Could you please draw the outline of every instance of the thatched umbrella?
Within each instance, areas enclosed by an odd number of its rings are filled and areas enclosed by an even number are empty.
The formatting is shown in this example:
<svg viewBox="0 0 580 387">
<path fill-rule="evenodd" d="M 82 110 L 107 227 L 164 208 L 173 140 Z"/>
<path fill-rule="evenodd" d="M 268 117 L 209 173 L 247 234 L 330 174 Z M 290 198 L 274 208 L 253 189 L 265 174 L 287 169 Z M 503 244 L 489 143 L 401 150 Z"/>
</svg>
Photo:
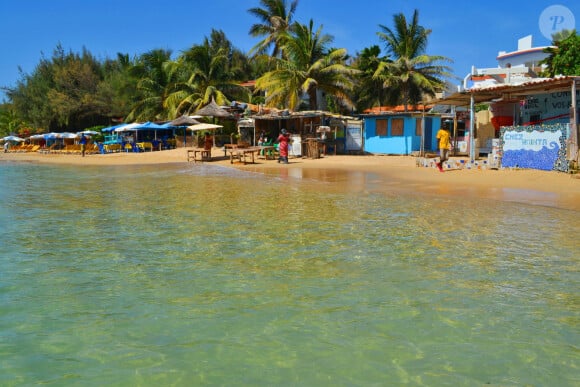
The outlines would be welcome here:
<svg viewBox="0 0 580 387">
<path fill-rule="evenodd" d="M 201 118 L 201 116 L 189 116 L 183 115 L 169 122 L 169 124 L 174 126 L 181 127 L 186 127 L 190 125 L 193 125 L 201 123 L 195 119 L 197 118 Z M 184 130 L 184 147 L 187 141 L 187 132 L 188 131 Z"/>
<path fill-rule="evenodd" d="M 233 116 L 229 112 L 221 107 L 212 99 L 211 102 L 195 112 L 196 115 L 212 117 L 217 118 L 230 118 Z"/>
<path fill-rule="evenodd" d="M 171 125 L 176 126 L 188 126 L 197 124 L 201 123 L 194 118 L 199 118 L 199 116 L 188 116 L 184 115 L 182 116 L 177 118 L 171 121 L 170 122 Z"/>
</svg>

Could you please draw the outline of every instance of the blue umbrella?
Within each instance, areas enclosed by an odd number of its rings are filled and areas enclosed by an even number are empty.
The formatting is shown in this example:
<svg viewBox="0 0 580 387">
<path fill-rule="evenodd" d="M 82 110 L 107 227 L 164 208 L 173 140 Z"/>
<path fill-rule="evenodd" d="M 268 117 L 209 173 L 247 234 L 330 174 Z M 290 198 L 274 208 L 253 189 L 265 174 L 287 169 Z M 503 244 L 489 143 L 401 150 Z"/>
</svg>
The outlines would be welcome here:
<svg viewBox="0 0 580 387">
<path fill-rule="evenodd" d="M 120 124 L 108 127 L 101 129 L 101 132 L 108 133 L 108 132 L 112 132 L 116 129 L 122 126 L 127 125 L 123 123 L 124 124 Z"/>
<path fill-rule="evenodd" d="M 11 135 L 9 136 L 3 137 L 2 140 L 7 141 L 20 142 L 24 141 L 24 139 L 16 136 Z"/>
</svg>

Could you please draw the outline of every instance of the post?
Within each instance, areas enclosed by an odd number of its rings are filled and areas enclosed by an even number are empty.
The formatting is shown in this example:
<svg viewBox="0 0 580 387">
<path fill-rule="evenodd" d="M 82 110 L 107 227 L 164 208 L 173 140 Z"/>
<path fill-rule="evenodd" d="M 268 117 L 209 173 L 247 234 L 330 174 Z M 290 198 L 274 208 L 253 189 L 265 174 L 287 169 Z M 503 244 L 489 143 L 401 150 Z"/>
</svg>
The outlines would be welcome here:
<svg viewBox="0 0 580 387">
<path fill-rule="evenodd" d="M 425 103 L 423 102 L 422 101 L 423 107 L 421 122 L 421 136 L 420 153 L 420 157 L 425 157 L 425 144 L 424 146 L 425 138 Z"/>
<path fill-rule="evenodd" d="M 579 152 L 578 152 L 580 136 L 578 121 L 577 112 L 578 112 L 577 105 L 577 101 L 576 94 L 577 90 L 576 83 L 576 78 L 574 78 L 572 82 L 571 97 L 571 106 L 570 119 L 571 123 L 570 132 L 570 143 L 571 147 L 569 156 L 569 160 L 575 160 L 576 166 L 578 166 L 579 161 Z"/>
<path fill-rule="evenodd" d="M 475 129 L 474 120 L 475 116 L 474 111 L 474 104 L 475 106 L 474 98 L 474 94 L 472 90 L 471 92 L 470 109 L 470 153 L 469 151 L 470 157 L 470 161 L 472 164 L 475 160 L 475 151 L 474 147 L 475 143 L 474 134 L 474 127 Z"/>
</svg>

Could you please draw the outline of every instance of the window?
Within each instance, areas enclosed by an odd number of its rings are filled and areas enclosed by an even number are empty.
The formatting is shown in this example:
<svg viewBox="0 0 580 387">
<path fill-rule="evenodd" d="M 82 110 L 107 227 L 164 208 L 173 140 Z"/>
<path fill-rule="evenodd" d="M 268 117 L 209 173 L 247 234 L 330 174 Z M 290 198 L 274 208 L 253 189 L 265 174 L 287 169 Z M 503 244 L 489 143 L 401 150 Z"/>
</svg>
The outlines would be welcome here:
<svg viewBox="0 0 580 387">
<path fill-rule="evenodd" d="M 422 134 L 422 120 L 421 118 L 417 118 L 416 120 L 416 124 L 415 135 L 417 136 L 421 136 Z"/>
<path fill-rule="evenodd" d="M 391 122 L 391 135 L 394 136 L 403 136 L 404 120 L 400 118 L 393 118 Z"/>
<path fill-rule="evenodd" d="M 376 122 L 376 135 L 379 136 L 387 136 L 387 123 L 388 121 L 384 119 L 377 119 Z"/>
</svg>

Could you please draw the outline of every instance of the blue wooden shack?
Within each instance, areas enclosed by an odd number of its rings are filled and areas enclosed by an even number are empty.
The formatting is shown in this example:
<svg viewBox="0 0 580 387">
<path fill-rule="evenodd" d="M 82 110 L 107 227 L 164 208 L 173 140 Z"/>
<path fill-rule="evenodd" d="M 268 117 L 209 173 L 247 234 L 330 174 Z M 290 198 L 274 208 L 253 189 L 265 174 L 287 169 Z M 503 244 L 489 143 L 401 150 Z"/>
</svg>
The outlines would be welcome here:
<svg viewBox="0 0 580 387">
<path fill-rule="evenodd" d="M 424 151 L 437 151 L 437 145 L 436 134 L 441 126 L 441 116 L 433 114 L 425 114 L 418 112 L 413 112 L 399 113 L 382 113 L 362 116 L 364 124 L 363 134 L 364 140 L 364 151 L 377 154 L 385 154 L 408 155 L 414 152 L 418 152 L 422 149 L 421 144 L 423 138 Z M 421 133 L 424 124 L 424 135 Z"/>
</svg>

